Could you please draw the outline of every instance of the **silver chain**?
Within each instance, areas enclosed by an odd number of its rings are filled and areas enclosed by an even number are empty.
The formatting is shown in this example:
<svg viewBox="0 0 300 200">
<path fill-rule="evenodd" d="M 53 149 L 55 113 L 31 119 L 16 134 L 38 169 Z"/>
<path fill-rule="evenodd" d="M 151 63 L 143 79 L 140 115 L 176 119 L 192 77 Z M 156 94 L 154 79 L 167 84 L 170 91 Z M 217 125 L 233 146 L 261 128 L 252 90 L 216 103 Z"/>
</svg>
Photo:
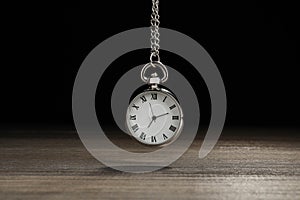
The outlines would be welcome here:
<svg viewBox="0 0 300 200">
<path fill-rule="evenodd" d="M 152 0 L 152 5 L 151 24 L 151 28 L 150 26 L 151 34 L 150 42 L 151 44 L 151 49 L 150 62 L 145 65 L 142 69 L 141 74 L 141 78 L 145 83 L 152 84 L 158 84 L 166 82 L 168 79 L 168 72 L 167 68 L 164 64 L 160 62 L 159 51 L 160 46 L 159 43 L 160 42 L 159 35 L 160 37 L 159 30 L 159 23 L 160 25 L 159 16 L 159 0 Z M 159 68 L 163 73 L 163 77 L 161 78 L 158 77 L 157 73 L 153 73 L 150 78 L 145 76 L 146 72 L 149 67 L 155 68 Z"/>
<path fill-rule="evenodd" d="M 160 25 L 159 16 L 160 18 L 158 11 L 159 13 L 159 0 L 152 0 L 152 6 L 151 23 L 151 28 L 150 26 L 151 34 L 150 42 L 151 44 L 151 53 L 150 60 L 152 63 L 152 58 L 155 57 L 157 57 L 158 62 L 159 60 L 159 47 L 160 49 L 159 41 L 160 43 L 159 35 L 160 37 L 159 30 L 159 23 Z"/>
</svg>

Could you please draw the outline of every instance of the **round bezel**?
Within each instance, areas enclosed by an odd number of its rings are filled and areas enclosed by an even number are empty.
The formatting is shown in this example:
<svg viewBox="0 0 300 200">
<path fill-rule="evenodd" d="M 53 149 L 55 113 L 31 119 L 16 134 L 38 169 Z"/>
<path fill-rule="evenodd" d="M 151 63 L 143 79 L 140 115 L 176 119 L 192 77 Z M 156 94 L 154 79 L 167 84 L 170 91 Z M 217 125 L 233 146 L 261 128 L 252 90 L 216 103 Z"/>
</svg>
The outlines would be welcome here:
<svg viewBox="0 0 300 200">
<path fill-rule="evenodd" d="M 139 93 L 131 100 L 127 109 L 126 116 L 126 125 L 127 129 L 131 136 L 141 143 L 146 145 L 159 146 L 169 144 L 175 141 L 182 131 L 183 127 L 183 112 L 181 107 L 175 95 L 170 91 L 164 88 L 157 88 L 153 89 L 147 89 L 140 93 Z M 171 99 L 172 102 L 174 102 L 178 110 L 178 114 L 179 120 L 178 126 L 171 137 L 162 141 L 156 142 L 150 142 L 147 140 L 143 139 L 133 130 L 130 118 L 131 109 L 133 109 L 133 103 L 137 102 L 137 100 L 141 98 L 141 97 L 153 92 L 157 93 L 161 93 L 159 94 L 162 95 L 166 96 Z"/>
</svg>

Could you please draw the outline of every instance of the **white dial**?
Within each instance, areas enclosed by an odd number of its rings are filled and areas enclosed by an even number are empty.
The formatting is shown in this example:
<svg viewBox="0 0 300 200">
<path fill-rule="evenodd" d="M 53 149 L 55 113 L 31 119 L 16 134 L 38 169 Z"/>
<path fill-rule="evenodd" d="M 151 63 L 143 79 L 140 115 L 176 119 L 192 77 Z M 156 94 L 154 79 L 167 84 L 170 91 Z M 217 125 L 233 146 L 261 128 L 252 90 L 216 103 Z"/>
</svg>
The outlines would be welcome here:
<svg viewBox="0 0 300 200">
<path fill-rule="evenodd" d="M 182 112 L 180 105 L 177 101 L 173 96 L 166 92 L 149 90 L 139 94 L 131 101 L 127 111 L 126 117 L 127 127 L 132 136 L 142 143 L 150 145 L 161 145 L 173 141 L 180 133 L 183 125 Z"/>
</svg>

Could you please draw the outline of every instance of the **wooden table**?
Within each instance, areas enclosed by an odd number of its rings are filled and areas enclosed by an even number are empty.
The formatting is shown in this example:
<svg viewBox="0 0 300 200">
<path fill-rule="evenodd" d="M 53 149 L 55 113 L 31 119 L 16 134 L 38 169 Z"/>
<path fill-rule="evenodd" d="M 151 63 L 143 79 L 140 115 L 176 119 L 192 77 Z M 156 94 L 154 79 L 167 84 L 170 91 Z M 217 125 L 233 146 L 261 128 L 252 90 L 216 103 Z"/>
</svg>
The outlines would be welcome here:
<svg viewBox="0 0 300 200">
<path fill-rule="evenodd" d="M 168 167 L 152 173 L 134 174 L 119 172 L 106 167 L 93 158 L 86 150 L 74 131 L 61 130 L 51 131 L 3 131 L 0 140 L 0 200 L 19 199 L 124 199 L 264 199 L 300 199 L 300 131 L 294 130 L 273 130 L 263 129 L 257 130 L 236 129 L 224 131 L 223 135 L 214 150 L 204 160 L 196 159 L 199 148 L 199 138 L 181 158 Z M 122 138 L 118 141 L 126 145 L 128 142 L 128 138 Z"/>
</svg>

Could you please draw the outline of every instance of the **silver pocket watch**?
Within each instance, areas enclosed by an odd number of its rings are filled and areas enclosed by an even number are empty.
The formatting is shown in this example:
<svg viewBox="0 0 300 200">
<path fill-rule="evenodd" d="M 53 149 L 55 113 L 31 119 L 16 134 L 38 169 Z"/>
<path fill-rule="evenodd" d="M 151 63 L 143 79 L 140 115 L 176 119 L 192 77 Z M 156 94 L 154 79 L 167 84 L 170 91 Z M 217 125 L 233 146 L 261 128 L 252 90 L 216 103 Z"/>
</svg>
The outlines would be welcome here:
<svg viewBox="0 0 300 200">
<path fill-rule="evenodd" d="M 132 137 L 142 144 L 159 146 L 169 144 L 174 141 L 181 133 L 183 126 L 183 112 L 178 100 L 173 92 L 160 84 L 164 82 L 168 79 L 168 72 L 166 67 L 159 61 L 152 61 L 144 66 L 141 72 L 141 79 L 148 84 L 142 87 L 142 91 L 137 90 L 132 96 L 126 114 L 126 123 L 128 131 Z M 150 78 L 145 77 L 146 70 L 151 67 L 159 68 L 164 72 L 164 76 L 161 80 L 156 73 L 153 73 Z"/>
<path fill-rule="evenodd" d="M 160 62 L 159 51 L 160 46 L 159 31 L 160 17 L 158 12 L 159 10 L 159 0 L 152 0 L 151 27 L 150 25 L 151 35 L 150 39 L 151 47 L 150 62 L 143 66 L 141 73 L 141 79 L 147 84 L 145 89 L 142 91 L 135 92 L 129 104 L 126 115 L 126 124 L 129 134 L 142 144 L 151 145 L 157 145 L 157 146 L 169 144 L 174 141 L 181 133 L 183 126 L 183 113 L 179 103 L 174 93 L 167 88 L 160 85 L 168 80 L 168 71 L 165 65 Z M 157 73 L 153 73 L 150 78 L 145 76 L 145 72 L 151 67 L 155 69 L 160 68 L 163 73 L 163 77 L 159 78 Z M 156 61 L 152 60 L 156 57 Z"/>
</svg>

